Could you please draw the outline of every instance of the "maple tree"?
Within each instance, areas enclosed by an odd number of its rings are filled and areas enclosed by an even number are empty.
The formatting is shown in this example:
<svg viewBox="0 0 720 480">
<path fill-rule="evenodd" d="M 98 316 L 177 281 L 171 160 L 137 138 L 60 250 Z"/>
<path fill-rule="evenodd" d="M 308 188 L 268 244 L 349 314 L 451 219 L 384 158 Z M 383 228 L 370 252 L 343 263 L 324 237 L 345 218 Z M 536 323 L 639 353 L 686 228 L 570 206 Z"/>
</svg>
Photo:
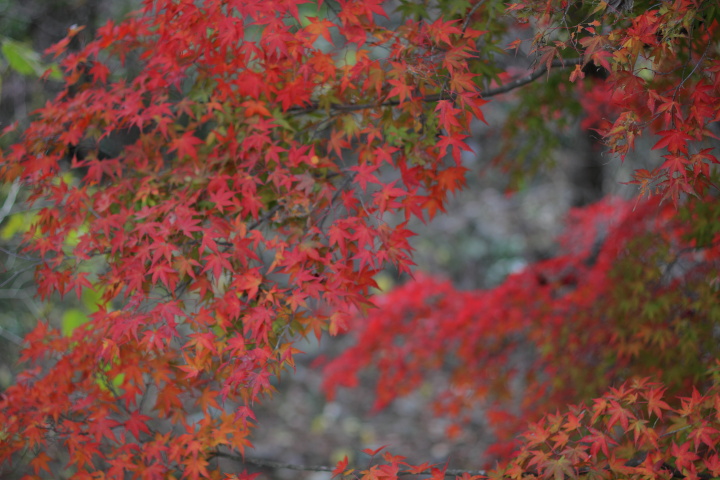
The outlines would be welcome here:
<svg viewBox="0 0 720 480">
<path fill-rule="evenodd" d="M 420 3 L 401 0 L 397 7 L 404 20 L 395 24 L 382 0 L 303 2 L 292 0 L 146 1 L 137 13 L 99 28 L 95 39 L 76 52 L 67 49 L 79 26 L 46 53 L 61 59 L 65 91 L 38 111 L 19 142 L 4 150 L 0 170 L 5 181 L 23 183 L 28 201 L 40 209 L 24 237 L 24 256 L 35 260 L 39 295 L 99 293 L 98 309 L 86 323 L 63 334 L 43 321 L 25 340 L 25 371 L 0 400 L 0 460 L 33 478 L 63 469 L 74 478 L 224 478 L 217 459 L 250 448 L 254 405 L 274 390 L 270 379 L 293 367 L 297 338 L 357 331 L 358 344 L 327 366 L 327 389 L 353 383 L 353 373 L 371 364 L 379 369 L 378 407 L 419 385 L 425 370 L 451 365 L 450 386 L 435 399 L 438 412 L 461 418 L 471 404 L 485 404 L 500 441 L 492 452 L 505 460 L 490 476 L 560 478 L 625 476 L 710 478 L 718 475 L 717 313 L 718 209 L 713 173 L 716 122 L 720 119 L 719 7 L 712 2 L 681 0 L 662 2 L 531 0 L 506 5 L 498 1 Z M 653 170 L 638 170 L 633 181 L 651 200 L 608 200 L 570 214 L 564 255 L 532 266 L 487 292 L 457 292 L 450 284 L 422 276 L 386 296 L 372 299 L 373 277 L 388 265 L 411 272 L 410 218 L 431 219 L 445 208 L 448 195 L 465 185 L 461 157 L 470 127 L 491 97 L 511 92 L 521 100 L 503 128 L 510 143 L 520 141 L 517 131 L 568 117 L 583 103 L 586 127 L 596 129 L 613 155 L 626 156 L 640 135 L 654 136 L 664 158 Z M 412 465 L 386 451 L 378 464 L 359 472 L 341 461 L 334 473 L 365 478 L 395 478 L 403 472 L 444 477 L 443 467 Z M 498 59 L 503 49 L 524 46 L 537 63 L 517 73 Z M 520 444 L 508 443 L 529 420 L 537 420 Z M 513 356 L 527 351 L 534 366 L 523 370 Z M 103 146 L 119 135 L 127 141 L 110 155 Z M 511 393 L 523 395 L 520 407 L 505 407 Z M 564 412 L 540 419 L 541 414 L 559 408 Z M 509 391 L 510 379 L 523 390 Z"/>
</svg>

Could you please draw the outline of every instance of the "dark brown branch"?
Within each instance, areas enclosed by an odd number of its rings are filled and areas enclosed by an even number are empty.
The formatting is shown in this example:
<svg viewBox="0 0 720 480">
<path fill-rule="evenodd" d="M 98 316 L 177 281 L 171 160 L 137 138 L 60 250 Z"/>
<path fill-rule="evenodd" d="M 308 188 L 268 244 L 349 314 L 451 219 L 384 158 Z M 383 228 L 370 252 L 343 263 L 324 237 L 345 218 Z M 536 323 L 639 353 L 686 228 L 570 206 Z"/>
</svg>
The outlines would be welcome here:
<svg viewBox="0 0 720 480">
<path fill-rule="evenodd" d="M 506 93 L 530 83 L 536 80 L 548 72 L 547 66 L 543 65 L 542 66 L 530 74 L 515 79 L 508 83 L 498 87 L 486 90 L 481 93 L 481 97 L 486 98 Z M 581 58 L 575 58 L 573 59 L 562 59 L 554 60 L 551 64 L 552 67 L 557 68 L 566 68 L 572 66 L 583 64 L 584 60 Z"/>
<path fill-rule="evenodd" d="M 253 230 L 259 227 L 263 223 L 268 220 L 279 210 L 280 206 L 279 204 L 276 204 L 252 224 L 248 227 L 248 231 Z"/>
<path fill-rule="evenodd" d="M 462 32 L 465 33 L 469 25 L 472 16 L 477 10 L 485 1 L 486 0 L 479 0 L 470 10 L 467 14 L 462 26 Z"/>
<path fill-rule="evenodd" d="M 334 204 L 339 196 L 343 191 L 347 189 L 350 184 L 354 179 L 356 175 L 356 172 L 352 172 L 345 178 L 334 194 L 331 200 L 326 212 L 321 218 L 318 223 L 320 229 L 322 229 L 324 224 L 326 220 L 329 216 Z"/>
<path fill-rule="evenodd" d="M 293 464 L 274 461 L 260 458 L 243 456 L 216 451 L 211 454 L 211 457 L 219 457 L 231 459 L 246 464 L 275 469 L 284 469 L 300 471 L 310 471 L 331 472 L 336 469 L 332 466 Z M 445 476 L 462 476 L 463 474 L 476 475 L 487 477 L 487 472 L 483 470 L 446 469 L 444 473 Z M 647 452 L 641 451 L 623 465 L 629 467 L 637 467 L 642 464 L 647 456 Z M 661 468 L 670 473 L 672 478 L 682 480 L 687 478 L 684 474 L 671 465 L 663 463 Z M 399 470 L 397 476 L 418 475 L 427 475 L 431 473 L 432 467 L 419 472 L 407 470 Z M 697 478 L 701 480 L 711 480 L 712 476 L 708 473 L 702 472 L 697 474 Z M 526 471 L 523 475 L 537 477 L 542 476 L 540 472 L 534 471 Z M 582 468 L 577 471 L 578 476 L 591 473 L 590 469 Z M 363 467 L 350 467 L 349 465 L 348 469 L 359 470 L 363 470 Z"/>
<path fill-rule="evenodd" d="M 254 466 L 276 469 L 284 469 L 302 471 L 309 471 L 332 472 L 336 467 L 320 465 L 313 465 L 293 464 L 269 460 L 260 458 L 236 455 L 222 452 L 213 452 L 212 456 L 231 459 L 242 463 L 256 465 Z M 445 476 L 457 476 L 466 473 L 473 475 L 486 475 L 486 471 L 478 470 L 473 471 L 456 469 L 449 469 L 445 471 Z M 397 475 L 402 476 L 424 474 L 430 474 L 431 467 L 421 472 L 405 470 L 398 471 Z M 363 467 L 348 467 L 348 469 L 363 470 Z"/>
<path fill-rule="evenodd" d="M 506 93 L 533 82 L 548 72 L 547 66 L 542 65 L 530 74 L 516 78 L 508 83 L 501 86 L 484 90 L 479 92 L 482 98 L 487 98 Z M 357 104 L 346 104 L 334 105 L 329 109 L 336 112 L 351 112 L 381 107 L 387 107 L 398 106 L 401 102 L 398 100 L 389 100 L 391 101 Z M 583 58 L 574 58 L 572 59 L 557 59 L 551 62 L 551 67 L 556 68 L 566 68 L 572 66 L 584 64 Z M 306 107 L 292 107 L 287 112 L 301 114 L 314 112 L 320 108 L 318 102 L 314 102 Z M 421 98 L 421 101 L 425 103 L 433 103 L 446 98 L 452 98 L 452 95 L 442 94 L 437 94 L 427 95 Z"/>
<path fill-rule="evenodd" d="M 292 464 L 263 459 L 254 457 L 242 456 L 221 452 L 214 452 L 211 456 L 231 459 L 242 463 L 254 465 L 260 467 L 265 467 L 275 469 L 283 469 L 303 471 L 321 471 L 332 472 L 335 468 L 327 466 Z"/>
</svg>

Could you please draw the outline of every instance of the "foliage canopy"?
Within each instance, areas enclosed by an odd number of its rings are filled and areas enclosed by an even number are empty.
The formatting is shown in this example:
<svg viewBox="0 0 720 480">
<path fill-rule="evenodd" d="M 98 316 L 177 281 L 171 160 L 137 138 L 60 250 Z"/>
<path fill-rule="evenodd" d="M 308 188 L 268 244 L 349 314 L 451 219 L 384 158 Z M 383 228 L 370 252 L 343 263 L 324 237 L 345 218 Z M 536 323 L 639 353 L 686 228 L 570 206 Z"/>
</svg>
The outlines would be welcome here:
<svg viewBox="0 0 720 480">
<path fill-rule="evenodd" d="M 499 0 L 398 2 L 399 23 L 381 0 L 298 1 L 294 0 L 147 0 L 136 14 L 100 28 L 95 39 L 77 52 L 66 49 L 79 27 L 46 53 L 61 58 L 66 89 L 38 111 L 20 141 L 2 153 L 2 180 L 22 183 L 39 213 L 24 237 L 24 256 L 34 258 L 40 295 L 100 292 L 99 308 L 88 323 L 63 334 L 42 321 L 27 339 L 22 359 L 29 367 L 0 400 L 0 460 L 34 477 L 64 469 L 75 478 L 225 478 L 215 459 L 249 448 L 254 404 L 272 391 L 271 378 L 292 367 L 298 337 L 358 330 L 359 344 L 328 366 L 328 390 L 351 382 L 355 371 L 373 364 L 380 370 L 379 406 L 418 386 L 424 370 L 455 362 L 450 387 L 436 397 L 438 412 L 461 418 L 469 405 L 484 402 L 502 440 L 509 440 L 543 412 L 565 409 L 534 424 L 520 445 L 501 442 L 493 452 L 505 461 L 490 477 L 707 478 L 719 476 L 720 395 L 717 384 L 718 204 L 713 174 L 720 105 L 720 7 L 711 1 L 531 0 L 505 5 Z M 596 129 L 612 153 L 624 158 L 640 135 L 651 135 L 663 158 L 654 168 L 637 170 L 633 181 L 651 200 L 608 200 L 571 214 L 564 255 L 530 267 L 489 292 L 457 292 L 449 284 L 421 277 L 372 304 L 373 277 L 389 264 L 406 273 L 412 266 L 409 219 L 430 219 L 444 210 L 448 195 L 465 185 L 462 158 L 471 124 L 491 97 L 511 92 L 521 99 L 504 128 L 509 158 L 522 130 L 556 118 L 570 119 L 582 102 L 588 127 Z M 382 462 L 362 472 L 341 463 L 335 472 L 363 478 L 395 478 L 403 471 L 442 477 L 445 472 L 385 454 Z M 521 380 L 525 397 L 519 409 L 503 408 L 511 380 Z M 536 61 L 521 73 L 502 53 L 506 49 L 525 52 Z M 513 357 L 526 351 L 537 366 L 520 372 Z M 593 398 L 587 406 L 564 406 Z"/>
</svg>

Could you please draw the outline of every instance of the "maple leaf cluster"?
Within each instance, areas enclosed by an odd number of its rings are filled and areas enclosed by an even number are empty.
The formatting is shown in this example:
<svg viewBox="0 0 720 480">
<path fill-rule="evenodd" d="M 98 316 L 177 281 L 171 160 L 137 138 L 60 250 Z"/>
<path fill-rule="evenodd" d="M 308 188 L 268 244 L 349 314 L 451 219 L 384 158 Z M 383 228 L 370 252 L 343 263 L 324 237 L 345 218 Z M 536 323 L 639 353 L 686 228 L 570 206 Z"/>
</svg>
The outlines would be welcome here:
<svg viewBox="0 0 720 480">
<path fill-rule="evenodd" d="M 271 380 L 293 366 L 298 338 L 358 330 L 360 342 L 328 368 L 328 389 L 353 382 L 352 373 L 374 362 L 381 374 L 378 406 L 419 385 L 422 371 L 443 366 L 449 357 L 462 361 L 452 372 L 453 388 L 437 397 L 437 409 L 460 417 L 472 402 L 500 408 L 508 379 L 522 377 L 527 389 L 522 408 L 495 425 L 508 438 L 548 406 L 602 393 L 607 386 L 635 375 L 660 375 L 663 385 L 641 380 L 599 397 L 591 411 L 581 406 L 537 424 L 521 452 L 499 475 L 561 478 L 645 468 L 637 475 L 717 475 L 716 420 L 708 413 L 718 398 L 712 385 L 676 407 L 663 393 L 679 393 L 699 381 L 715 359 L 717 260 L 717 201 L 712 195 L 713 129 L 720 112 L 717 8 L 709 2 L 677 1 L 615 12 L 604 2 L 529 1 L 506 6 L 495 0 L 460 6 L 443 1 L 438 13 L 401 0 L 399 11 L 417 19 L 391 20 L 385 1 L 342 0 L 328 4 L 286 0 L 210 0 L 203 2 L 148 0 L 137 13 L 99 28 L 96 38 L 78 51 L 67 50 L 78 27 L 47 53 L 60 57 L 67 84 L 59 96 L 37 111 L 20 142 L 2 152 L 1 179 L 21 183 L 38 214 L 23 238 L 25 257 L 34 259 L 40 297 L 98 291 L 101 302 L 89 322 L 65 335 L 44 321 L 27 337 L 21 360 L 29 366 L 0 399 L 0 462 L 36 478 L 62 469 L 74 478 L 223 478 L 217 458 L 252 447 L 253 405 L 274 391 Z M 428 219 L 443 211 L 449 194 L 464 186 L 466 139 L 486 100 L 553 74 L 568 92 L 590 62 L 606 70 L 607 115 L 592 120 L 612 152 L 624 155 L 644 129 L 661 137 L 655 147 L 668 153 L 657 170 L 636 174 L 644 192 L 654 183 L 672 203 L 607 201 L 572 215 L 565 255 L 530 267 L 489 292 L 459 293 L 446 283 L 422 277 L 373 304 L 374 276 L 390 264 L 403 273 L 412 269 L 410 218 Z M 539 29 L 532 46 L 539 60 L 535 71 L 510 79 L 490 61 L 509 31 L 533 19 Z M 407 472 L 441 478 L 447 471 L 384 453 L 382 463 L 357 472 L 340 464 L 335 473 L 366 478 L 394 478 Z M 518 373 L 509 358 L 521 350 L 536 356 L 538 370 Z M 632 448 L 648 453 L 641 463 L 630 466 L 616 448 L 627 447 L 632 429 Z M 131 139 L 117 155 L 102 154 L 102 144 L 118 134 Z M 678 432 L 649 425 L 650 417 L 685 424 Z M 489 22 L 505 11 L 514 21 Z M 676 368 L 679 357 L 689 358 L 690 367 Z M 685 193 L 698 197 L 683 205 Z"/>
<path fill-rule="evenodd" d="M 574 68 L 565 82 L 535 86 L 520 92 L 521 102 L 504 129 L 508 137 L 506 151 L 517 154 L 518 148 L 510 148 L 525 125 L 538 126 L 536 122 L 542 118 L 568 118 L 567 103 L 557 100 L 557 91 L 579 91 L 586 116 L 582 123 L 597 132 L 612 153 L 624 159 L 643 135 L 650 135 L 654 150 L 662 153 L 662 162 L 651 168 L 638 168 L 632 182 L 639 186 L 642 195 L 660 194 L 676 203 L 682 195 L 701 195 L 712 187 L 711 168 L 719 162 L 711 145 L 717 140 L 718 84 L 717 72 L 720 66 L 715 45 L 720 25 L 715 5 L 689 0 L 663 2 L 632 1 L 633 8 L 619 10 L 605 2 L 584 2 L 580 5 L 564 1 L 535 2 L 529 1 L 512 3 L 509 7 L 523 21 L 540 19 L 531 47 L 539 65 L 549 70 L 559 64 Z M 536 143 L 544 144 L 553 141 L 546 134 L 529 136 Z M 518 39 L 511 47 L 517 49 L 521 43 Z M 586 72 L 596 72 L 586 78 Z"/>
</svg>

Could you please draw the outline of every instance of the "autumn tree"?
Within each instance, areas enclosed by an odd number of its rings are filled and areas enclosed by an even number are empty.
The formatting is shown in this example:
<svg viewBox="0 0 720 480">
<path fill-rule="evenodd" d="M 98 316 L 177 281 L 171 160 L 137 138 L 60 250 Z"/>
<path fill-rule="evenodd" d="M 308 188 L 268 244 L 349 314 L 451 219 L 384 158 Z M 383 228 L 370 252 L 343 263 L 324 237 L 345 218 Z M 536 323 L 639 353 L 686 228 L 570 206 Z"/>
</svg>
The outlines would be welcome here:
<svg viewBox="0 0 720 480">
<path fill-rule="evenodd" d="M 437 393 L 437 411 L 459 419 L 470 404 L 484 404 L 500 438 L 494 453 L 503 461 L 491 477 L 710 478 L 720 474 L 717 369 L 717 197 L 712 168 L 720 100 L 718 5 L 697 1 L 621 1 L 431 2 L 363 0 L 300 2 L 290 0 L 190 1 L 156 0 L 119 23 L 107 22 L 81 51 L 67 49 L 80 27 L 46 53 L 61 58 L 65 91 L 36 112 L 21 141 L 6 149 L 0 169 L 4 181 L 22 183 L 28 202 L 38 209 L 20 255 L 35 262 L 39 295 L 98 293 L 98 312 L 65 335 L 43 320 L 25 340 L 24 373 L 0 401 L 0 454 L 5 472 L 18 471 L 31 478 L 63 472 L 76 478 L 251 478 L 247 473 L 221 471 L 219 457 L 242 455 L 251 444 L 254 405 L 273 391 L 270 380 L 292 369 L 298 338 L 356 330 L 359 343 L 328 366 L 328 391 L 353 382 L 353 373 L 372 364 L 381 372 L 378 406 L 418 386 L 425 370 L 455 364 L 447 391 Z M 551 143 L 550 124 L 573 121 L 584 106 L 585 121 L 621 162 L 640 136 L 650 136 L 663 157 L 653 168 L 637 170 L 632 181 L 649 200 L 608 200 L 570 214 L 564 254 L 512 276 L 493 291 L 466 293 L 424 276 L 377 300 L 370 296 L 374 276 L 388 265 L 411 272 L 410 218 L 430 219 L 444 210 L 448 196 L 464 185 L 463 154 L 472 121 L 483 120 L 482 108 L 491 98 L 506 94 L 519 98 L 505 125 L 503 167 L 524 170 L 522 142 Z M 385 453 L 380 462 L 361 472 L 342 462 L 334 473 L 365 478 L 395 478 L 402 473 L 425 473 L 438 479 L 448 472 Z M 533 425 L 520 444 L 505 442 L 525 429 L 526 421 L 562 409 Z M 515 352 L 529 352 L 533 365 L 521 371 Z M 505 401 L 511 393 L 523 395 L 520 407 L 509 409 Z M 522 391 L 507 390 L 513 378 Z"/>
</svg>

